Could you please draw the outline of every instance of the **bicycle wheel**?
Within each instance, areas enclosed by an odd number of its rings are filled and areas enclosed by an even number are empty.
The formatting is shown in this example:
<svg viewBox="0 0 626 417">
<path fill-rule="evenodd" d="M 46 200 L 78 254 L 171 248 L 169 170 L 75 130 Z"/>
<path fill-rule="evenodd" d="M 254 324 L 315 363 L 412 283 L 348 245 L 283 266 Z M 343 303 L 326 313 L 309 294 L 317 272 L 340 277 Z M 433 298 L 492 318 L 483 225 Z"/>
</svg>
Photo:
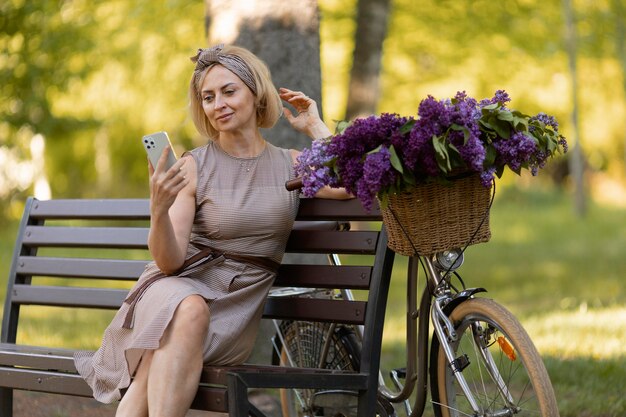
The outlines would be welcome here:
<svg viewBox="0 0 626 417">
<path fill-rule="evenodd" d="M 450 344 L 460 367 L 464 367 L 462 373 L 482 413 L 476 414 L 470 405 L 453 373 L 438 339 L 434 336 L 432 344 L 430 369 L 431 381 L 431 390 L 435 414 L 440 417 L 477 416 L 533 416 L 554 417 L 559 415 L 554 392 L 545 367 L 539 354 L 528 335 L 519 322 L 510 312 L 492 300 L 477 298 L 464 301 L 451 312 L 450 317 L 457 332 L 457 341 Z"/>
<path fill-rule="evenodd" d="M 344 326 L 332 326 L 327 323 L 290 321 L 281 323 L 280 327 L 284 341 L 281 347 L 280 355 L 282 364 L 299 367 L 347 370 L 357 370 L 359 366 L 358 361 L 360 346 L 352 328 Z M 348 416 L 356 414 L 356 398 L 355 393 L 345 391 L 329 390 L 294 389 L 281 389 L 280 394 L 283 417 L 324 416 Z"/>
</svg>

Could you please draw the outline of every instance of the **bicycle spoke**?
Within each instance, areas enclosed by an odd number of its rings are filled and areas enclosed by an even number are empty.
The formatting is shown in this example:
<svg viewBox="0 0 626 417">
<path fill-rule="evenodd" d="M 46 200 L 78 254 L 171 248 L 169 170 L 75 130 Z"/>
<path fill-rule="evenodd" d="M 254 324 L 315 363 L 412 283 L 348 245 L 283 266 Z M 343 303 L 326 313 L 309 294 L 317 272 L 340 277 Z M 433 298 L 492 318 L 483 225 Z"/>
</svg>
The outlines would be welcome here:
<svg viewBox="0 0 626 417">
<path fill-rule="evenodd" d="M 449 410 L 455 411 L 466 416 L 472 417 L 474 415 L 472 414 L 468 414 L 458 409 L 454 408 L 442 403 L 434 401 L 431 401 L 431 403 L 445 408 Z"/>
<path fill-rule="evenodd" d="M 510 313 L 491 300 L 481 299 L 472 299 L 460 304 L 452 313 L 450 317 L 460 338 L 451 344 L 455 357 L 459 358 L 467 354 L 471 354 L 471 358 L 462 371 L 472 396 L 481 411 L 480 415 L 492 416 L 496 415 L 535 416 L 558 416 L 558 411 L 547 373 L 536 350 L 525 331 Z M 432 366 L 437 366 L 437 372 L 430 372 L 433 379 L 433 402 L 437 416 L 475 415 L 474 411 L 452 372 L 441 347 L 437 344 L 434 352 Z"/>
<path fill-rule="evenodd" d="M 478 323 L 480 322 L 476 322 L 471 324 L 468 328 L 472 334 L 472 338 L 469 340 L 473 340 L 472 346 L 474 351 L 474 356 L 477 361 L 477 366 L 480 376 L 480 381 L 483 391 L 485 400 L 488 396 L 484 376 L 480 364 L 483 362 L 479 360 L 483 355 L 482 351 L 484 342 L 484 331 L 479 334 L 476 333 L 483 327 Z"/>
</svg>

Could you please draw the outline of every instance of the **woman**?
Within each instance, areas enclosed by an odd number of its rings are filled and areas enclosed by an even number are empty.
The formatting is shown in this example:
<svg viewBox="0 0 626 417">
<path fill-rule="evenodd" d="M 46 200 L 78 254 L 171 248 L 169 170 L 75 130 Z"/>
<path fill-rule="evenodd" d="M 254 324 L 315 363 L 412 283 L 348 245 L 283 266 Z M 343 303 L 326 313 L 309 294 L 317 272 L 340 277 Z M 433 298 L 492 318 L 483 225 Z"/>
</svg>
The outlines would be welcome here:
<svg viewBox="0 0 626 417">
<path fill-rule="evenodd" d="M 153 258 L 105 332 L 101 348 L 94 355 L 83 351 L 75 356 L 76 367 L 92 388 L 96 399 L 107 403 L 121 398 L 120 389 L 128 388 L 118 407 L 117 416 L 184 416 L 194 398 L 203 364 L 232 365 L 244 362 L 253 347 L 265 299 L 275 277 L 298 206 L 298 195 L 285 190 L 284 183 L 293 177 L 293 165 L 299 152 L 276 147 L 265 141 L 258 128 L 271 128 L 283 112 L 281 99 L 291 104 L 299 114 L 284 109 L 284 115 L 294 128 L 313 138 L 329 136 L 330 132 L 319 117 L 315 102 L 302 93 L 282 88 L 278 93 L 271 81 L 269 70 L 256 56 L 243 48 L 221 45 L 208 49 L 201 49 L 192 60 L 196 65 L 189 89 L 192 117 L 199 132 L 210 139 L 206 145 L 188 152 L 168 170 L 163 169 L 169 148 L 165 150 L 156 167 L 149 166 L 151 222 L 148 243 Z M 346 198 L 345 191 L 325 189 L 318 195 L 329 198 Z"/>
</svg>

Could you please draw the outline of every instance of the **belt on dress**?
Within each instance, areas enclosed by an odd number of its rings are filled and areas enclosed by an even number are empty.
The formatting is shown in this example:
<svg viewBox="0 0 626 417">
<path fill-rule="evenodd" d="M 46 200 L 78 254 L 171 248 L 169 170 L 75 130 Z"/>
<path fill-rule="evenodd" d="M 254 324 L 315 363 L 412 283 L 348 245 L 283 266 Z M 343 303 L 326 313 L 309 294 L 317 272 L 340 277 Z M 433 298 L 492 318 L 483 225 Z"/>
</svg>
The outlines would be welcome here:
<svg viewBox="0 0 626 417">
<path fill-rule="evenodd" d="M 174 276 L 209 261 L 220 258 L 229 259 L 253 265 L 273 273 L 277 272 L 280 263 L 267 258 L 245 255 L 222 252 L 212 248 L 204 246 L 199 252 L 188 258 L 178 270 L 172 274 Z M 143 294 L 152 284 L 160 279 L 166 277 L 163 275 L 157 275 L 146 280 L 129 294 L 123 302 L 129 304 L 129 308 L 126 314 L 122 327 L 128 329 L 132 328 L 132 324 L 136 303 Z"/>
</svg>

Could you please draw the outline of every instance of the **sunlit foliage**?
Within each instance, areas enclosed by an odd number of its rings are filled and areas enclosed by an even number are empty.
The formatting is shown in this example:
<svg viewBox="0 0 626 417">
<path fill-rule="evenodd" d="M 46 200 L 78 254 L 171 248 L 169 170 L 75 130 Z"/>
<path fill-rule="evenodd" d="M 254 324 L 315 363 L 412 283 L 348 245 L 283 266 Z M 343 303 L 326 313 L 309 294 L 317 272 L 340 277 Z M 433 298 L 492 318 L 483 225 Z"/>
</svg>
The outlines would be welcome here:
<svg viewBox="0 0 626 417">
<path fill-rule="evenodd" d="M 147 196 L 147 175 L 146 160 L 139 140 L 143 134 L 160 130 L 170 131 L 181 147 L 189 147 L 194 134 L 188 122 L 186 88 L 193 67 L 189 59 L 197 47 L 203 46 L 203 23 L 204 5 L 200 2 L 172 1 L 162 2 L 110 0 L 102 1 L 50 1 L 34 2 L 13 0 L 0 4 L 0 91 L 3 98 L 0 102 L 0 155 L 10 153 L 13 160 L 30 159 L 30 140 L 36 133 L 44 136 L 46 145 L 45 172 L 54 196 Z M 0 192 L 2 200 L 22 199 L 23 182 L 14 182 L 14 188 Z"/>
<path fill-rule="evenodd" d="M 521 0 L 503 1 L 481 0 L 394 0 L 383 50 L 382 88 L 378 111 L 414 115 L 420 100 L 431 94 L 438 98 L 450 97 L 460 90 L 466 90 L 469 95 L 482 98 L 491 96 L 496 89 L 505 89 L 513 97 L 512 107 L 521 109 L 528 113 L 544 111 L 557 117 L 566 136 L 572 134 L 570 116 L 572 105 L 571 81 L 564 44 L 562 0 Z M 619 35 L 616 26 L 623 17 L 616 8 L 620 1 L 598 1 L 576 0 L 574 4 L 577 16 L 580 124 L 582 144 L 592 169 L 608 171 L 624 178 L 624 135 L 626 115 L 624 71 L 617 52 Z M 347 94 L 349 62 L 353 45 L 354 25 L 352 21 L 353 3 L 333 0 L 319 0 L 324 17 L 322 23 L 325 114 L 329 120 L 342 118 Z"/>
<path fill-rule="evenodd" d="M 53 197 L 76 196 L 147 196 L 146 163 L 138 139 L 145 133 L 167 129 L 180 151 L 200 143 L 187 115 L 186 88 L 192 66 L 187 58 L 204 44 L 204 4 L 200 1 L 169 0 L 164 2 L 111 0 L 36 1 L 8 0 L 0 3 L 0 196 L 3 217 L 12 201 L 20 203 L 39 176 L 47 180 Z M 566 137 L 570 131 L 571 86 L 563 44 L 562 4 L 560 0 L 522 0 L 502 1 L 480 0 L 393 0 L 383 52 L 382 88 L 378 111 L 415 114 L 419 100 L 430 94 L 442 99 L 461 89 L 476 97 L 488 97 L 497 89 L 506 89 L 513 98 L 512 106 L 532 113 L 542 110 L 557 116 Z M 625 90 L 618 32 L 619 0 L 574 0 L 578 31 L 581 140 L 591 168 L 620 175 L 624 173 Z M 356 0 L 320 0 L 324 115 L 329 124 L 343 117 L 354 41 Z M 31 143 L 36 134 L 45 139 L 45 164 L 32 158 Z"/>
</svg>

